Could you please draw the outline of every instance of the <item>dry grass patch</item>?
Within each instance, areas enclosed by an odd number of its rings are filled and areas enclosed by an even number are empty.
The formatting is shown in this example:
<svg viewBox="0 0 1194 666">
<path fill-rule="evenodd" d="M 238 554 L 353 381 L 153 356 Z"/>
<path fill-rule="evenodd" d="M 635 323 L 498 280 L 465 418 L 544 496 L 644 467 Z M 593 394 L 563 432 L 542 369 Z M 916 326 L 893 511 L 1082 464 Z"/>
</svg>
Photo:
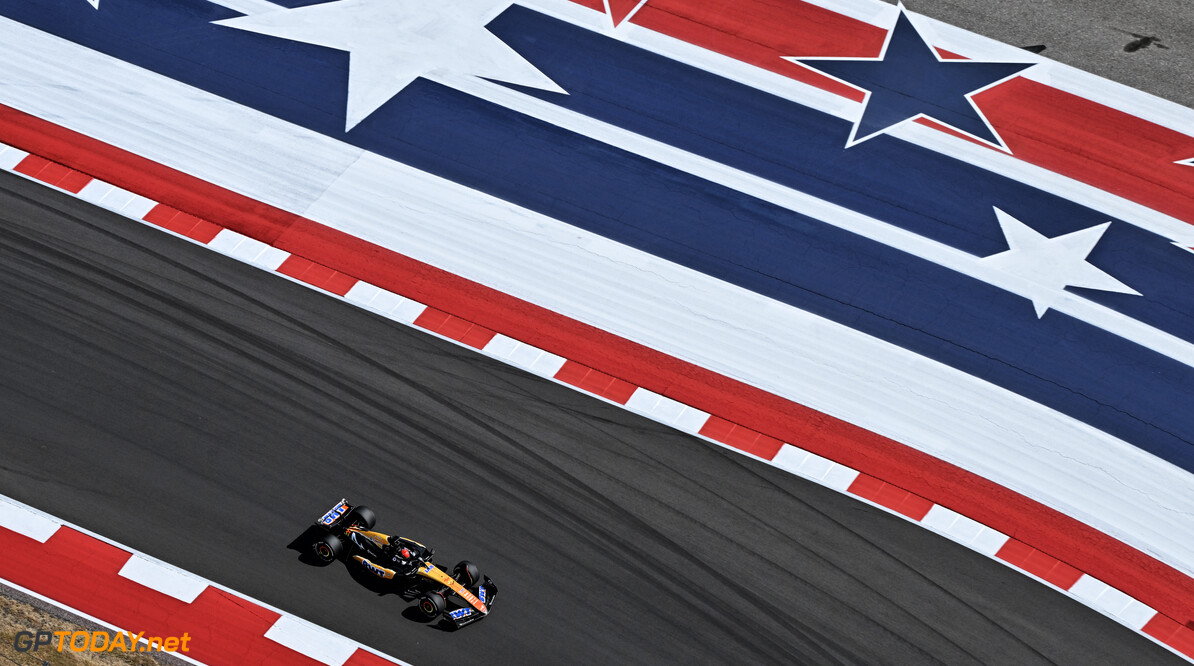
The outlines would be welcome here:
<svg viewBox="0 0 1194 666">
<path fill-rule="evenodd" d="M 41 646 L 38 651 L 18 652 L 14 646 L 17 633 L 23 631 L 68 631 L 93 630 L 97 628 L 79 623 L 53 614 L 24 601 L 0 593 L 0 666 L 72 666 L 76 665 L 99 666 L 161 666 L 166 660 L 149 653 L 124 653 L 119 651 L 108 653 L 73 652 L 67 647 L 61 652 L 57 651 L 57 638 L 53 639 L 51 646 Z M 168 663 L 180 663 L 171 658 Z"/>
</svg>

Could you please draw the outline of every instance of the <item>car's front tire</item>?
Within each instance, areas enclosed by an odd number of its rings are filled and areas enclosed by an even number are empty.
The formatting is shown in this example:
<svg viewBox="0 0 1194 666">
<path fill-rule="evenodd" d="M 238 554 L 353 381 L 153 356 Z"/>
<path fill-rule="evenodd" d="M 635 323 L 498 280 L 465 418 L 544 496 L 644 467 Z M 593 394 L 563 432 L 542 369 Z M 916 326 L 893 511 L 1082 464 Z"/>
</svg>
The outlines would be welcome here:
<svg viewBox="0 0 1194 666">
<path fill-rule="evenodd" d="M 341 558 L 345 549 L 343 542 L 338 536 L 331 534 L 323 534 L 312 545 L 312 551 L 315 558 L 321 563 L 325 565 L 329 564 Z"/>
<path fill-rule="evenodd" d="M 460 561 L 453 569 L 453 578 L 462 585 L 467 588 L 472 588 L 481 581 L 481 576 L 478 566 L 468 561 Z"/>
<path fill-rule="evenodd" d="M 442 593 L 435 591 L 431 591 L 420 597 L 418 604 L 419 610 L 423 616 L 428 622 L 438 618 L 446 607 L 446 601 Z"/>
</svg>

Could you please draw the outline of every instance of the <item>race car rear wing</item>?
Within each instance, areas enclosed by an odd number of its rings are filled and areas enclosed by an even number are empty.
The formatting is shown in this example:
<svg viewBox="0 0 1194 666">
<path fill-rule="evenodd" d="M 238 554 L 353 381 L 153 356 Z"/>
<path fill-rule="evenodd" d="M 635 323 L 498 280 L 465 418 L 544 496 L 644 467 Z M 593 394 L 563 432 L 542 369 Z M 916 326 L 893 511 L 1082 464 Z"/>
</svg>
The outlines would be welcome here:
<svg viewBox="0 0 1194 666">
<path fill-rule="evenodd" d="M 347 503 L 346 498 L 342 498 L 333 508 L 328 511 L 320 518 L 315 521 L 316 525 L 329 529 L 334 529 L 340 521 L 351 511 L 353 507 Z"/>
</svg>

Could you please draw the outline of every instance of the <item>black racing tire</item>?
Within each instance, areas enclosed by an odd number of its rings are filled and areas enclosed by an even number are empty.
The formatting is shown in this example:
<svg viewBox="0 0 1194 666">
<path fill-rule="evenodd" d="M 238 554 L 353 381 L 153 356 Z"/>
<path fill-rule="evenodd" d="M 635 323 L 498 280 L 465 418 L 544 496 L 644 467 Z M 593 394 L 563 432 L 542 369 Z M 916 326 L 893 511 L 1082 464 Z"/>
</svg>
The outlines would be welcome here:
<svg viewBox="0 0 1194 666">
<path fill-rule="evenodd" d="M 376 522 L 376 517 L 373 511 L 367 506 L 361 505 L 355 507 L 350 514 L 346 524 L 350 526 L 358 525 L 363 527 L 367 530 L 372 530 Z"/>
<path fill-rule="evenodd" d="M 439 617 L 446 607 L 446 601 L 442 593 L 438 591 L 430 591 L 421 596 L 418 601 L 418 607 L 421 614 L 427 621 L 431 621 Z"/>
<path fill-rule="evenodd" d="M 343 542 L 339 537 L 333 534 L 322 534 L 312 545 L 312 553 L 316 560 L 325 565 L 330 564 L 343 556 L 345 549 Z"/>
<path fill-rule="evenodd" d="M 460 561 L 453 569 L 453 578 L 462 585 L 468 588 L 472 588 L 482 581 L 478 566 L 468 561 Z"/>
</svg>

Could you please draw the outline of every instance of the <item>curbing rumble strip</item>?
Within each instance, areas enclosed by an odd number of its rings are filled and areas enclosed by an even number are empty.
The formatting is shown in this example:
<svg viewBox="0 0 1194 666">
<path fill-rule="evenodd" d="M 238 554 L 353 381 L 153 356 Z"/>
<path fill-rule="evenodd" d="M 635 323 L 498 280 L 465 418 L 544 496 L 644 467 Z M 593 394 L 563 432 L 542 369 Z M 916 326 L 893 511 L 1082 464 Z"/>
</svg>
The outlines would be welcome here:
<svg viewBox="0 0 1194 666">
<path fill-rule="evenodd" d="M 0 143 L 0 168 L 61 190 L 93 204 L 163 230 L 403 324 L 417 328 L 545 378 L 612 403 L 682 431 L 762 461 L 902 517 L 1020 571 L 1094 609 L 1194 663 L 1194 630 L 1123 592 L 1023 542 L 894 485 L 808 451 L 523 342 L 207 221 L 17 148 Z M 317 650 L 321 663 L 340 664 L 348 644 L 315 646 L 309 631 L 325 631 L 285 613 L 268 636 L 296 649 Z M 154 564 L 135 564 L 133 580 L 140 576 L 164 588 L 163 592 L 182 600 L 200 593 L 170 566 L 145 558 Z M 27 516 L 29 534 L 36 539 L 50 527 Z M 10 527 L 1 514 L 0 526 Z"/>
</svg>

